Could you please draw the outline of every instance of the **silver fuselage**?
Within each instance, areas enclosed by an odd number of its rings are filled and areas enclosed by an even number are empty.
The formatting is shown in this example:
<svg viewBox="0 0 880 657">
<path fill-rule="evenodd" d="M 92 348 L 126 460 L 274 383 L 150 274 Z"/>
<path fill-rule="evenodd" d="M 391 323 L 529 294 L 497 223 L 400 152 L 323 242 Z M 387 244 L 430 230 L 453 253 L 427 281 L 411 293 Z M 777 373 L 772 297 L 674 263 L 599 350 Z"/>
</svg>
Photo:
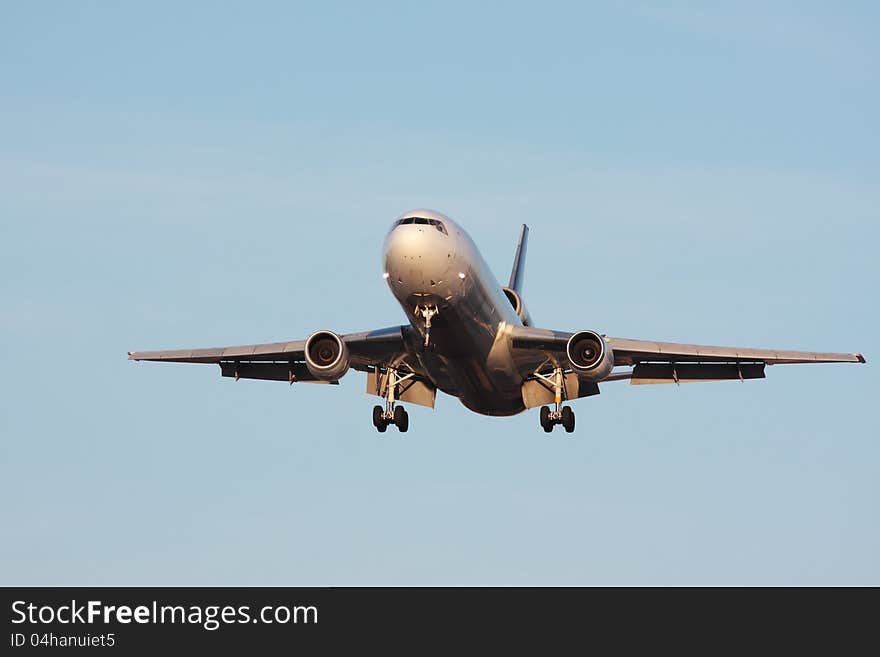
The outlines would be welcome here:
<svg viewBox="0 0 880 657">
<path fill-rule="evenodd" d="M 520 292 L 529 226 L 521 226 L 508 289 L 500 285 L 465 230 L 446 216 L 430 210 L 414 210 L 397 219 L 386 237 L 383 253 L 384 277 L 407 317 L 410 324 L 341 335 L 329 330 L 315 331 L 305 340 L 218 347 L 129 352 L 129 360 L 140 361 L 219 364 L 223 377 L 313 383 L 336 383 L 351 368 L 367 373 L 367 392 L 385 398 L 385 407 L 373 407 L 373 425 L 382 433 L 393 423 L 402 433 L 409 429 L 408 414 L 398 401 L 433 407 L 437 389 L 459 398 L 468 409 L 486 415 L 508 416 L 540 405 L 540 425 L 549 434 L 558 423 L 569 433 L 575 429 L 574 414 L 563 402 L 599 394 L 599 382 L 628 379 L 634 385 L 763 378 L 765 365 L 792 363 L 865 363 L 863 354 L 727 347 L 610 337 L 591 330 L 559 331 L 533 325 Z M 631 370 L 613 373 L 617 365 Z"/>
<path fill-rule="evenodd" d="M 540 365 L 543 356 L 530 352 L 513 354 L 505 327 L 521 326 L 522 322 L 472 240 L 463 228 L 444 215 L 429 210 L 415 210 L 399 218 L 417 217 L 437 219 L 444 225 L 445 232 L 432 225 L 416 224 L 394 225 L 386 238 L 383 251 L 384 273 L 389 286 L 415 330 L 424 335 L 426 322 L 417 312 L 417 307 L 436 306 L 439 311 L 432 321 L 430 348 L 418 351 L 415 355 L 438 389 L 457 397 L 472 411 L 488 415 L 512 415 L 525 410 L 521 390 L 524 376 Z"/>
</svg>

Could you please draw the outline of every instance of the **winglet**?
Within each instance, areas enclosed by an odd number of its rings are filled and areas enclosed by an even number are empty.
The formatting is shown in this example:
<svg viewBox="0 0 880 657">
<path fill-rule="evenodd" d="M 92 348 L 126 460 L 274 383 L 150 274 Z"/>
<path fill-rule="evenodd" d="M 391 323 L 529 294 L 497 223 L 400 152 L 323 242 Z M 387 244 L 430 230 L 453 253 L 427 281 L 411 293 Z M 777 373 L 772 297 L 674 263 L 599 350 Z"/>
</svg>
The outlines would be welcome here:
<svg viewBox="0 0 880 657">
<path fill-rule="evenodd" d="M 527 241 L 529 229 L 527 225 L 523 224 L 521 230 L 512 269 L 508 287 L 520 294 L 524 277 L 524 266 L 527 248 Z"/>
<path fill-rule="evenodd" d="M 858 354 L 855 354 L 859 362 L 864 364 L 866 361 L 865 357 L 860 353 L 856 353 Z"/>
</svg>

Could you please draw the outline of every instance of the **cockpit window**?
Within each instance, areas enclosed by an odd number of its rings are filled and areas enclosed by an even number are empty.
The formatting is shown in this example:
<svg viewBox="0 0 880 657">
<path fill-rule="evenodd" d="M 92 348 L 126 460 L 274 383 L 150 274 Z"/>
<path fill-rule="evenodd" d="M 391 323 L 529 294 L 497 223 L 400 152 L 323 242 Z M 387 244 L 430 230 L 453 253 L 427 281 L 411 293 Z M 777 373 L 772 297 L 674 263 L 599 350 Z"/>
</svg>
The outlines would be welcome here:
<svg viewBox="0 0 880 657">
<path fill-rule="evenodd" d="M 436 219 L 417 217 L 407 217 L 397 221 L 392 228 L 402 225 L 410 224 L 427 225 L 433 226 L 441 233 L 448 235 L 448 233 L 442 222 Z"/>
</svg>

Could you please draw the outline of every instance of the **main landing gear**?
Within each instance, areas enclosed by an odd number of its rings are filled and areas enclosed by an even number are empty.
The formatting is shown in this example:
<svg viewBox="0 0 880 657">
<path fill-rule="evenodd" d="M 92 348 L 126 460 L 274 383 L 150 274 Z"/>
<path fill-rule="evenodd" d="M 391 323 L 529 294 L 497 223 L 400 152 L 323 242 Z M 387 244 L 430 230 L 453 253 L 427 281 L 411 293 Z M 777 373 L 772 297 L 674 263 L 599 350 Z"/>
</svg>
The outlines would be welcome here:
<svg viewBox="0 0 880 657">
<path fill-rule="evenodd" d="M 551 433 L 556 424 L 561 424 L 567 433 L 572 433 L 575 428 L 575 415 L 569 406 L 562 406 L 564 387 L 564 378 L 563 369 L 556 367 L 552 375 L 544 375 L 539 373 L 535 374 L 553 386 L 555 394 L 555 409 L 551 411 L 548 406 L 542 406 L 539 413 L 540 425 L 546 433 Z"/>
<path fill-rule="evenodd" d="M 379 405 L 374 406 L 372 413 L 373 424 L 380 433 L 385 433 L 389 424 L 394 424 L 401 433 L 407 433 L 409 426 L 409 415 L 402 406 L 397 406 L 395 400 L 398 385 L 402 382 L 413 377 L 413 372 L 400 377 L 396 368 L 389 368 L 387 372 L 387 383 L 385 408 Z"/>
<path fill-rule="evenodd" d="M 559 410 L 551 411 L 548 406 L 542 406 L 540 410 L 540 424 L 546 433 L 552 432 L 555 424 L 561 424 L 567 433 L 572 433 L 575 428 L 575 415 L 569 406 L 564 406 Z"/>
</svg>

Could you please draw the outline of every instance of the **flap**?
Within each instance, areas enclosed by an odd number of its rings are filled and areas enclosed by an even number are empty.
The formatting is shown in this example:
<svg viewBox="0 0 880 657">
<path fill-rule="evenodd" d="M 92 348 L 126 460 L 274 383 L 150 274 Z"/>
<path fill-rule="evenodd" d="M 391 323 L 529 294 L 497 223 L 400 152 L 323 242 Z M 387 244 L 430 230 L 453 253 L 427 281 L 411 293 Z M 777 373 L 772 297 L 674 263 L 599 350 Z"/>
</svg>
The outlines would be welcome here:
<svg viewBox="0 0 880 657">
<path fill-rule="evenodd" d="M 634 367 L 630 384 L 659 384 L 753 379 L 765 378 L 764 363 L 721 364 L 707 363 L 702 364 L 686 363 L 671 364 L 661 363 L 640 363 Z"/>
</svg>

